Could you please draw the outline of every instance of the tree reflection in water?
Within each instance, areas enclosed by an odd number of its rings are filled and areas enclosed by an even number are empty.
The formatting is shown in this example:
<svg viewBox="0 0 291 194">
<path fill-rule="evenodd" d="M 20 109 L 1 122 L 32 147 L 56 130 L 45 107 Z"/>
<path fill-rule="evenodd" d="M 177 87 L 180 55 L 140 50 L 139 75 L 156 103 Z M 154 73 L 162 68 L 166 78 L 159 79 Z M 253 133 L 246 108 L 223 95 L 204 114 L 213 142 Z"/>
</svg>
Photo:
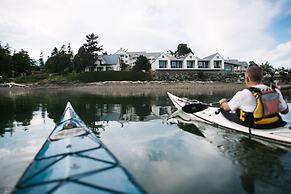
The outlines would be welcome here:
<svg viewBox="0 0 291 194">
<path fill-rule="evenodd" d="M 31 120 L 33 116 L 33 112 L 37 110 L 39 106 L 34 101 L 32 98 L 25 96 L 17 96 L 13 98 L 4 97 L 0 97 L 0 135 L 3 136 L 5 132 L 9 132 L 12 134 L 14 130 L 13 127 L 16 126 L 24 126 L 24 130 L 25 130 L 29 129 L 25 126 L 29 126 Z"/>
<path fill-rule="evenodd" d="M 6 133 L 14 134 L 16 125 L 24 126 L 20 129 L 27 129 L 36 111 L 40 111 L 41 117 L 45 120 L 46 116 L 57 122 L 63 111 L 67 101 L 71 101 L 76 111 L 88 126 L 94 130 L 97 136 L 104 132 L 109 121 L 118 121 L 122 127 L 125 122 L 144 121 L 155 119 L 162 114 L 170 113 L 173 108 L 168 98 L 156 96 L 141 96 L 123 97 L 101 96 L 75 93 L 70 94 L 59 92 L 57 93 L 44 93 L 27 96 L 17 96 L 9 97 L 0 95 L 0 134 L 2 137 Z M 241 185 L 247 193 L 254 193 L 259 190 L 263 190 L 264 185 L 270 185 L 279 189 L 284 188 L 286 193 L 291 193 L 291 162 L 290 151 L 271 145 L 269 145 L 255 141 L 239 134 L 223 130 L 208 126 L 179 124 L 178 127 L 185 131 L 189 132 L 207 140 L 234 163 L 240 170 L 240 175 Z M 211 96 L 206 97 L 202 95 L 197 98 L 208 101 L 216 101 Z M 215 136 L 208 135 L 210 130 Z M 153 113 L 154 108 L 157 112 Z"/>
<path fill-rule="evenodd" d="M 64 95 L 61 93 L 49 93 L 47 94 L 38 94 L 30 96 L 23 95 L 10 97 L 4 96 L 0 96 L 0 135 L 2 136 L 8 132 L 13 133 L 15 125 L 24 127 L 24 131 L 28 129 L 25 126 L 29 126 L 35 111 L 41 111 L 41 117 L 45 118 L 46 113 L 49 118 L 53 119 L 55 123 L 57 123 L 62 114 L 67 101 L 71 101 L 75 109 L 87 125 L 96 132 L 96 134 L 100 133 L 100 127 L 98 123 L 100 121 L 118 121 L 122 124 L 129 121 L 143 121 L 151 118 L 147 118 L 152 115 L 151 108 L 154 98 L 149 96 L 118 97 L 98 96 L 94 95 L 68 94 Z"/>
</svg>

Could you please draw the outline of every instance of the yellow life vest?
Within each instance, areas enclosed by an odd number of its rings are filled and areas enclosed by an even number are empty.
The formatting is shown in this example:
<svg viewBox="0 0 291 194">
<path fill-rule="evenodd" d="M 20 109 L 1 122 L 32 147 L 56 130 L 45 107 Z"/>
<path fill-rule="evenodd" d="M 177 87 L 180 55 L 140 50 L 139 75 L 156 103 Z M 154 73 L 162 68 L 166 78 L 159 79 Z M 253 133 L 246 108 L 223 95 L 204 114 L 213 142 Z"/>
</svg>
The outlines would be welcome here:
<svg viewBox="0 0 291 194">
<path fill-rule="evenodd" d="M 248 89 L 252 92 L 252 93 L 256 99 L 256 106 L 252 114 L 251 113 L 252 120 L 251 122 L 256 125 L 262 125 L 271 124 L 276 122 L 280 120 L 279 112 L 280 114 L 279 105 L 279 95 L 276 91 L 271 88 L 268 88 L 264 90 L 252 87 Z M 247 115 L 248 113 L 247 113 L 242 110 L 240 110 L 240 118 L 242 121 L 246 121 Z"/>
</svg>

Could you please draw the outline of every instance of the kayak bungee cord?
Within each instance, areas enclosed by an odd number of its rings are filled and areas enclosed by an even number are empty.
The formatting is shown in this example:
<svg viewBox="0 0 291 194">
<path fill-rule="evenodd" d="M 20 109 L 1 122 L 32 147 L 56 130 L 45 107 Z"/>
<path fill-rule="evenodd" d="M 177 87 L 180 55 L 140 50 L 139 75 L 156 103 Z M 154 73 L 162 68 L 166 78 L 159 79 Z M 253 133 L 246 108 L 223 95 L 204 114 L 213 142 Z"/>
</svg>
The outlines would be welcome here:
<svg viewBox="0 0 291 194">
<path fill-rule="evenodd" d="M 290 123 L 287 123 L 282 126 L 267 126 L 259 128 L 255 128 L 240 124 L 230 120 L 225 117 L 222 113 L 222 111 L 217 114 L 216 113 L 221 108 L 217 107 L 213 107 L 205 106 L 205 104 L 196 103 L 192 103 L 184 98 L 181 98 L 172 94 L 168 92 L 167 94 L 174 105 L 178 110 L 172 114 L 179 115 L 185 119 L 183 120 L 192 121 L 196 121 L 223 128 L 232 130 L 243 133 L 247 135 L 251 135 L 251 137 L 262 139 L 267 141 L 272 142 L 286 146 L 291 147 L 291 127 Z M 190 105 L 194 108 L 186 110 L 182 108 L 186 105 Z M 194 106 L 197 105 L 197 107 Z"/>
<path fill-rule="evenodd" d="M 120 193 L 146 193 L 141 186 L 137 183 L 132 175 L 121 164 L 109 149 L 94 135 L 92 131 L 88 129 L 83 121 L 79 117 L 72 107 L 70 103 L 68 102 L 61 120 L 55 127 L 35 157 L 33 161 L 26 170 L 16 185 L 12 193 L 16 194 L 31 193 L 43 193 L 47 194 L 54 193 L 97 193 L 101 192 Z"/>
</svg>

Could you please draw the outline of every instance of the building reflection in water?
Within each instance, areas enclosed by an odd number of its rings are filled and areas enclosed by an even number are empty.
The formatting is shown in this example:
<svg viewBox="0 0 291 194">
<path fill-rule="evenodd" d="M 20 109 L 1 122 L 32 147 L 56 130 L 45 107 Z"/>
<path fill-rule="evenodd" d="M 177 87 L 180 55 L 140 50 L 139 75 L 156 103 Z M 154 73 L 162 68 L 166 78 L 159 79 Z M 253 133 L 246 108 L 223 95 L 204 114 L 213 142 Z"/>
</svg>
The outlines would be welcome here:
<svg viewBox="0 0 291 194">
<path fill-rule="evenodd" d="M 68 99 L 72 103 L 75 109 L 87 125 L 99 136 L 101 133 L 106 132 L 107 127 L 111 121 L 116 121 L 122 128 L 127 124 L 132 125 L 138 122 L 160 119 L 164 124 L 168 124 L 167 119 L 169 115 L 175 111 L 169 100 L 165 97 L 142 96 L 136 97 L 108 97 L 92 95 L 62 95 L 58 93 L 49 95 L 27 96 L 18 96 L 10 97 L 0 96 L 0 135 L 9 134 L 13 136 L 16 126 L 22 126 L 23 131 L 30 125 L 34 114 L 40 113 L 45 124 L 47 118 L 53 119 L 56 123 L 61 116 Z M 197 123 L 186 124 L 181 121 L 177 124 L 177 128 L 204 139 L 227 158 L 231 160 L 233 164 L 238 166 L 241 186 L 247 193 L 263 193 L 264 185 L 268 185 L 268 188 L 284 188 L 287 192 L 291 193 L 291 161 L 290 152 L 280 147 L 255 140 L 249 138 L 240 134 Z M 149 156 L 151 160 L 158 161 L 163 159 L 165 154 L 162 150 L 155 149 L 162 143 L 158 141 L 153 141 L 153 150 Z M 205 100 L 202 95 L 197 98 Z M 174 141 L 169 141 L 172 145 Z M 166 140 L 165 144 L 169 143 Z M 210 96 L 208 100 L 211 101 Z"/>
</svg>

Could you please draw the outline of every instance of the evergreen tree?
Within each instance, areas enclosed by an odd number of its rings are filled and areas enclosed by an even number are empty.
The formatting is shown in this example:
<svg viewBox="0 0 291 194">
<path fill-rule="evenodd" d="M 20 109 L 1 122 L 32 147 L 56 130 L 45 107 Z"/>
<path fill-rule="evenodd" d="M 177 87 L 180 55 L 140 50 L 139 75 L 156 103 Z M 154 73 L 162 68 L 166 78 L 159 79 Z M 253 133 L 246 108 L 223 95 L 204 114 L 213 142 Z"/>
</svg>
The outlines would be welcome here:
<svg viewBox="0 0 291 194">
<path fill-rule="evenodd" d="M 177 51 L 175 51 L 174 55 L 179 57 L 180 56 L 184 56 L 190 53 L 193 53 L 194 54 L 191 49 L 192 48 L 187 47 L 187 44 L 180 43 L 177 47 Z"/>
<path fill-rule="evenodd" d="M 266 63 L 260 65 L 260 67 L 262 70 L 265 76 L 266 75 L 274 76 L 275 72 L 275 70 L 272 65 L 268 62 L 264 62 Z"/>
<path fill-rule="evenodd" d="M 98 53 L 99 51 L 100 53 L 103 49 L 102 46 L 98 46 L 98 40 L 97 42 L 98 36 L 99 35 L 95 35 L 93 32 L 92 34 L 86 35 L 86 44 L 85 42 L 84 47 L 89 54 L 93 56 L 94 59 L 97 59 Z"/>
<path fill-rule="evenodd" d="M 1 44 L 1 41 L 0 43 L 0 75 L 3 76 L 3 75 L 7 76 L 11 76 L 12 67 L 11 64 L 11 55 L 9 45 L 6 45 L 4 48 Z"/>
<path fill-rule="evenodd" d="M 70 43 L 68 43 L 67 49 L 67 53 L 73 56 L 73 51 L 72 51 Z"/>
<path fill-rule="evenodd" d="M 13 75 L 17 76 L 22 75 L 26 75 L 31 73 L 31 68 L 33 64 L 32 61 L 29 56 L 27 51 L 24 51 L 22 48 L 21 51 L 14 53 L 12 57 L 12 67 L 14 71 L 15 74 Z"/>
<path fill-rule="evenodd" d="M 54 56 L 58 54 L 59 52 L 57 48 L 55 46 L 51 54 L 51 56 Z"/>
<path fill-rule="evenodd" d="M 60 51 L 58 52 L 61 53 L 66 53 L 67 49 L 66 51 L 66 45 L 64 43 L 61 47 Z"/>
<path fill-rule="evenodd" d="M 43 54 L 43 51 L 41 51 L 40 56 L 38 62 L 40 67 L 43 68 L 45 66 Z"/>
<path fill-rule="evenodd" d="M 141 56 L 138 57 L 135 63 L 135 66 L 133 68 L 134 71 L 149 71 L 151 69 L 151 65 L 147 58 L 146 57 L 141 55 Z"/>
<path fill-rule="evenodd" d="M 97 42 L 98 37 L 93 32 L 92 34 L 86 35 L 86 43 L 82 46 L 79 48 L 78 52 L 75 56 L 73 62 L 74 66 L 74 70 L 75 70 L 78 72 L 80 72 L 84 70 L 86 66 L 93 66 L 95 62 L 98 58 L 98 54 L 103 50 L 102 46 L 98 46 L 98 40 Z"/>
<path fill-rule="evenodd" d="M 71 71 L 73 67 L 72 56 L 73 55 L 69 54 L 67 50 L 65 45 L 62 45 L 62 46 L 59 52 L 57 48 L 54 48 L 52 52 L 51 57 L 49 57 L 45 64 L 45 66 L 48 71 L 49 72 L 54 73 L 58 73 L 60 74 Z"/>
<path fill-rule="evenodd" d="M 86 50 L 84 46 L 83 46 L 79 48 L 78 52 L 75 56 L 73 61 L 74 69 L 77 72 L 82 72 L 88 64 L 94 64 L 94 62 L 95 62 L 93 58 L 90 54 L 86 52 Z"/>
</svg>

